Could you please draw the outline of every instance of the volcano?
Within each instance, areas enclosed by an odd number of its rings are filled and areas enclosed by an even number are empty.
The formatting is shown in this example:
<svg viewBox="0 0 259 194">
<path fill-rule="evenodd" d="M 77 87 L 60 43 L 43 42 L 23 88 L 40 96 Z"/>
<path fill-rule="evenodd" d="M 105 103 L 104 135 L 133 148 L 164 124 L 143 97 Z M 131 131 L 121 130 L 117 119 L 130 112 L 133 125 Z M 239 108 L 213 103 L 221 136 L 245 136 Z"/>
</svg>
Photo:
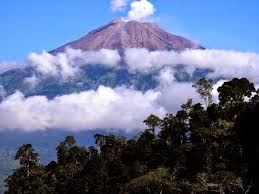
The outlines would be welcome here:
<svg viewBox="0 0 259 194">
<path fill-rule="evenodd" d="M 96 64 L 84 65 L 80 66 L 80 74 L 70 79 L 64 80 L 60 79 L 60 77 L 40 74 L 35 68 L 31 66 L 24 68 L 13 69 L 0 74 L 0 86 L 4 88 L 5 94 L 7 96 L 12 94 L 17 90 L 22 92 L 25 96 L 42 95 L 51 98 L 61 95 L 84 91 L 92 89 L 96 89 L 101 85 L 113 88 L 120 86 L 132 87 L 138 90 L 145 91 L 155 88 L 158 84 L 157 77 L 159 72 L 152 72 L 148 74 L 140 72 L 130 72 L 121 65 L 121 68 L 111 68 Z M 196 43 L 183 37 L 172 34 L 162 29 L 156 24 L 151 22 L 125 21 L 118 19 L 113 21 L 90 32 L 86 35 L 79 39 L 66 44 L 51 51 L 49 53 L 53 55 L 64 52 L 67 47 L 84 51 L 97 51 L 101 49 L 108 49 L 117 50 L 121 56 L 123 55 L 125 50 L 131 48 L 145 48 L 151 51 L 168 51 L 172 50 L 178 52 L 188 49 L 203 49 L 203 47 Z M 32 87 L 25 81 L 32 78 L 37 80 L 36 85 Z M 185 81 L 190 78 L 181 75 Z M 0 100 L 4 97 L 0 96 Z"/>
<path fill-rule="evenodd" d="M 124 21 L 120 19 L 116 19 L 106 25 L 105 25 L 90 32 L 86 35 L 79 39 L 66 44 L 50 52 L 53 54 L 64 51 L 66 47 L 70 47 L 76 49 L 80 49 L 84 51 L 94 51 L 99 50 L 104 48 L 107 49 L 117 50 L 122 53 L 129 48 L 145 48 L 151 51 L 162 50 L 173 50 L 179 52 L 188 49 L 203 49 L 203 47 L 194 42 L 183 37 L 172 34 L 160 28 L 156 23 L 150 22 L 141 22 L 132 20 L 130 21 Z"/>
</svg>

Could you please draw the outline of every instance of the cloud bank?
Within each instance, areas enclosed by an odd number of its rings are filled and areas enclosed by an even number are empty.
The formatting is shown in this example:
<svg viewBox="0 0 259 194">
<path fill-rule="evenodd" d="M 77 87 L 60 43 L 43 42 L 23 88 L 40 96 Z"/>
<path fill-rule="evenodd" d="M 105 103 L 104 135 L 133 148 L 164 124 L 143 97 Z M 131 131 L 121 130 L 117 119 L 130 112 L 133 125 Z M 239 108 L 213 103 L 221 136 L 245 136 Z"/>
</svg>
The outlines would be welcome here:
<svg viewBox="0 0 259 194">
<path fill-rule="evenodd" d="M 243 52 L 224 50 L 209 49 L 203 50 L 186 50 L 182 52 L 168 51 L 149 51 L 143 48 L 132 48 L 126 50 L 123 56 L 120 56 L 117 50 L 102 49 L 99 51 L 83 51 L 70 48 L 67 48 L 64 53 L 60 53 L 56 55 L 52 55 L 44 51 L 42 54 L 33 53 L 29 54 L 26 66 L 33 66 L 39 74 L 45 75 L 58 76 L 65 80 L 70 77 L 77 76 L 82 66 L 89 65 L 100 65 L 111 68 L 120 68 L 122 63 L 125 64 L 129 72 L 133 73 L 137 72 L 146 73 L 163 69 L 168 68 L 172 70 L 178 66 L 183 65 L 185 71 L 191 75 L 197 69 L 210 69 L 211 71 L 207 76 L 211 78 L 222 78 L 230 79 L 233 77 L 246 77 L 257 84 L 259 80 L 258 76 L 259 72 L 259 54 L 250 52 Z M 5 63 L 9 65 L 3 65 L 0 69 L 3 72 L 19 66 L 15 63 Z"/>
<path fill-rule="evenodd" d="M 28 58 L 28 62 L 30 66 L 34 67 L 37 71 L 43 75 L 59 76 L 64 79 L 75 76 L 79 72 L 79 68 L 84 65 L 101 65 L 109 67 L 114 67 L 118 66 L 118 65 L 121 60 L 121 58 L 117 51 L 114 50 L 102 49 L 98 51 L 91 51 L 83 52 L 83 51 L 70 48 L 67 48 L 64 53 L 59 53 L 56 55 L 52 55 L 45 51 L 41 54 L 33 53 L 29 54 Z"/>
<path fill-rule="evenodd" d="M 157 101 L 160 95 L 160 92 L 152 91 L 148 91 L 144 93 L 130 89 L 128 89 L 121 87 L 113 89 L 104 86 L 100 86 L 96 91 L 92 90 L 74 94 L 66 95 L 54 98 L 53 100 L 49 100 L 44 96 L 36 96 L 25 98 L 23 94 L 19 92 L 17 92 L 5 99 L 0 105 L 0 116 L 1 120 L 0 125 L 0 129 L 23 129 L 29 131 L 35 130 L 56 129 L 74 130 L 99 129 L 124 129 L 128 130 L 137 129 L 144 127 L 142 120 L 152 113 L 162 117 L 166 112 L 165 108 L 158 104 Z"/>
<path fill-rule="evenodd" d="M 207 69 L 213 70 L 207 76 L 211 78 L 223 78 L 227 80 L 236 77 L 246 77 L 255 83 L 255 85 L 259 85 L 258 75 L 259 73 L 259 55 L 256 53 L 209 49 L 207 50 L 187 50 L 180 53 L 172 51 L 157 51 L 151 52 L 145 49 L 127 49 L 124 56 L 120 56 L 117 51 L 103 49 L 99 51 L 89 52 L 85 52 L 68 48 L 65 53 L 60 53 L 56 55 L 52 55 L 46 52 L 39 54 L 33 53 L 29 55 L 27 64 L 35 68 L 38 73 L 44 75 L 59 76 L 63 79 L 76 76 L 80 73 L 80 68 L 85 65 L 102 65 L 112 68 L 120 68 L 123 61 L 123 67 L 127 67 L 129 72 L 133 73 L 136 72 L 149 73 L 155 71 L 159 71 L 157 78 L 160 84 L 155 88 L 146 92 L 137 91 L 133 89 L 124 87 L 109 88 L 101 86 L 96 90 L 85 91 L 68 95 L 59 96 L 51 100 L 44 96 L 34 96 L 26 98 L 22 93 L 18 91 L 12 95 L 5 97 L 5 87 L 0 86 L 0 97 L 4 96 L 3 100 L 0 104 L 0 129 L 22 129 L 30 131 L 35 130 L 57 129 L 76 130 L 103 129 L 123 129 L 127 130 L 142 129 L 144 126 L 142 121 L 150 114 L 154 114 L 161 116 L 168 112 L 174 112 L 180 109 L 181 104 L 185 103 L 188 98 L 193 98 L 195 102 L 201 102 L 200 98 L 193 88 L 191 82 L 178 82 L 174 75 L 177 71 L 177 65 L 182 64 L 186 72 L 191 75 L 196 68 Z M 29 84 L 30 87 L 34 87 L 41 79 L 36 74 L 25 79 L 24 82 Z M 223 84 L 223 79 L 216 83 L 213 92 L 213 99 L 216 103 L 218 94 L 216 88 Z M 18 67 L 15 64 L 13 68 Z"/>
<path fill-rule="evenodd" d="M 129 71 L 133 72 L 138 71 L 147 73 L 156 70 L 158 70 L 164 67 L 175 67 L 180 64 L 184 66 L 187 73 L 192 74 L 196 68 L 205 69 L 209 69 L 213 71 L 208 75 L 211 78 L 225 77 L 226 78 L 241 77 L 245 77 L 249 78 L 252 82 L 258 83 L 259 81 L 258 77 L 259 73 L 259 54 L 250 52 L 243 52 L 223 50 L 208 49 L 204 50 L 187 50 L 180 53 L 172 51 L 157 51 L 151 52 L 146 49 L 128 49 L 125 53 L 125 60 L 128 65 Z"/>
</svg>

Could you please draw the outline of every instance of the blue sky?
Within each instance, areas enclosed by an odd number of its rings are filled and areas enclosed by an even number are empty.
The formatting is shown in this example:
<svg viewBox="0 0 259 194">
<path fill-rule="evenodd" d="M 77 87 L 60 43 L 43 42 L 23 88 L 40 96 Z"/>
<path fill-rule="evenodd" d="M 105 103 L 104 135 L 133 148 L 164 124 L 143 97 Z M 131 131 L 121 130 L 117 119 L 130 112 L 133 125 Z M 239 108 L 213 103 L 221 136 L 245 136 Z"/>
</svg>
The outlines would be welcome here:
<svg viewBox="0 0 259 194">
<path fill-rule="evenodd" d="M 43 50 L 51 50 L 65 43 L 81 37 L 89 31 L 106 23 L 115 18 L 126 15 L 127 9 L 121 12 L 114 13 L 110 8 L 110 0 L 104 0 L 28 0 L 24 1 L 18 0 L 0 0 L 0 61 L 21 60 L 30 52 L 40 52 Z M 207 48 L 228 49 L 243 51 L 250 51 L 259 53 L 259 0 L 219 0 L 215 1 L 205 0 L 149 0 L 154 4 L 156 11 L 154 16 L 161 27 L 173 33 L 181 35 L 196 41 Z"/>
</svg>

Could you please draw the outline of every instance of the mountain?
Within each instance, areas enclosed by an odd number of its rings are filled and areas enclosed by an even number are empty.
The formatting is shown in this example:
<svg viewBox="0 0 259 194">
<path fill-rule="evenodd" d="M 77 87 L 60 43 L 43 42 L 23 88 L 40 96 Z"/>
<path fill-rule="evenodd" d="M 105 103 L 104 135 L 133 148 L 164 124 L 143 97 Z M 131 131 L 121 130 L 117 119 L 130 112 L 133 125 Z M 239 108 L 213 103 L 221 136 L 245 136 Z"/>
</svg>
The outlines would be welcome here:
<svg viewBox="0 0 259 194">
<path fill-rule="evenodd" d="M 172 34 L 167 32 L 159 27 L 156 23 L 150 22 L 144 22 L 144 23 L 132 20 L 130 21 L 123 21 L 118 19 L 111 22 L 106 25 L 96 29 L 90 32 L 86 35 L 79 39 L 72 42 L 66 44 L 50 52 L 52 53 L 63 52 L 66 47 L 71 47 L 76 49 L 80 49 L 84 51 L 94 50 L 98 50 L 103 48 L 117 50 L 122 54 L 125 49 L 132 48 L 146 48 L 151 51 L 160 50 L 167 50 L 182 51 L 186 49 L 202 49 L 203 47 L 194 42 L 183 37 Z"/>
<path fill-rule="evenodd" d="M 28 67 L 24 69 L 14 69 L 0 74 L 0 86 L 4 88 L 6 96 L 12 94 L 18 90 L 22 92 L 27 96 L 38 95 L 44 95 L 50 98 L 60 95 L 73 93 L 91 89 L 95 89 L 102 85 L 113 88 L 122 85 L 134 88 L 138 90 L 145 91 L 156 87 L 158 83 L 156 78 L 159 72 L 153 72 L 148 74 L 144 74 L 140 72 L 133 73 L 128 71 L 127 68 L 113 68 L 105 67 L 97 64 L 95 65 L 91 65 L 81 66 L 80 71 L 80 75 L 64 81 L 58 77 L 42 75 L 36 71 L 36 69 L 32 67 Z M 117 49 L 121 55 L 126 48 L 146 48 L 152 51 L 157 50 L 168 50 L 181 51 L 187 49 L 203 49 L 203 47 L 186 38 L 169 33 L 162 29 L 156 23 L 146 22 L 130 21 L 126 22 L 121 20 L 114 20 L 106 25 L 90 32 L 85 36 L 75 41 L 66 44 L 49 52 L 52 54 L 56 54 L 64 51 L 66 47 L 71 47 L 75 49 L 79 49 L 86 51 L 98 50 L 103 48 L 110 49 Z M 36 87 L 30 87 L 26 81 L 26 78 L 34 77 L 36 76 L 38 81 Z M 181 72 L 177 77 L 184 80 L 193 79 Z"/>
</svg>

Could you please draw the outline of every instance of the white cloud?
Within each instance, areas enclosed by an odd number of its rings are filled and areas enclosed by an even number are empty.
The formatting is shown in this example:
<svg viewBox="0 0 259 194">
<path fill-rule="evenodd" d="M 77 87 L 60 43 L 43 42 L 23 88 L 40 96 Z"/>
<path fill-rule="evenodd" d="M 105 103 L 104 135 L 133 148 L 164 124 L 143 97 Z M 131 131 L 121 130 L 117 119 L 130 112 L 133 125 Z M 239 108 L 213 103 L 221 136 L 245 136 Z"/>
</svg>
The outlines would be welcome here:
<svg viewBox="0 0 259 194">
<path fill-rule="evenodd" d="M 186 103 L 188 99 L 192 98 L 194 101 L 195 102 L 201 102 L 201 100 L 198 94 L 196 93 L 194 88 L 192 87 L 193 83 L 187 82 L 172 82 L 172 84 L 167 87 L 162 88 L 160 89 L 161 94 L 159 97 L 158 102 L 161 106 L 166 107 L 168 112 L 174 112 L 174 113 L 179 110 L 180 110 L 182 104 Z"/>
<path fill-rule="evenodd" d="M 259 55 L 255 53 L 243 52 L 232 51 L 222 50 L 208 49 L 210 50 L 190 50 L 180 53 L 181 60 L 182 64 L 190 66 L 192 65 L 197 68 L 210 68 L 215 71 L 209 76 L 215 78 L 220 76 L 229 77 L 236 77 L 234 76 L 241 77 L 246 76 L 249 78 L 254 80 L 257 76 L 259 72 Z"/>
<path fill-rule="evenodd" d="M 128 49 L 125 53 L 125 59 L 124 59 L 128 66 L 129 71 L 133 72 L 137 71 L 144 72 L 149 72 L 154 70 L 158 70 L 166 66 L 172 67 L 176 67 L 180 64 L 185 66 L 186 70 L 191 75 L 196 68 L 209 69 L 214 71 L 208 75 L 212 78 L 224 77 L 228 78 L 239 77 L 246 77 L 255 83 L 259 83 L 259 54 L 255 53 L 246 52 L 242 52 L 223 50 L 208 49 L 204 50 L 187 50 L 180 53 L 172 51 L 155 51 L 151 52 L 146 49 Z"/>
<path fill-rule="evenodd" d="M 130 130 L 133 129 L 139 129 L 144 127 L 142 120 L 152 113 L 162 117 L 166 112 L 165 108 L 158 104 L 157 102 L 160 92 L 148 91 L 144 93 L 130 89 L 127 89 L 122 87 L 113 89 L 101 86 L 95 91 L 91 90 L 75 94 L 66 95 L 54 98 L 53 100 L 49 100 L 44 96 L 36 96 L 25 98 L 22 93 L 18 92 L 8 97 L 0 103 L 0 116 L 1 120 L 0 125 L 0 129 L 22 129 L 30 131 L 32 130 L 59 129 L 75 130 L 104 129 L 111 129 L 109 128 Z"/>
<path fill-rule="evenodd" d="M 129 71 L 133 72 L 138 71 L 147 73 L 153 70 L 157 70 L 167 65 L 178 65 L 180 64 L 176 62 L 179 62 L 178 58 L 179 54 L 177 52 L 171 51 L 155 51 L 151 52 L 144 48 L 139 48 L 141 49 L 135 48 L 131 48 L 133 49 L 127 49 L 125 52 L 125 57 L 124 59 L 128 66 L 129 70 Z"/>
<path fill-rule="evenodd" d="M 124 9 L 126 7 L 129 0 L 111 0 L 111 7 L 112 11 L 120 11 Z"/>
<path fill-rule="evenodd" d="M 0 86 L 0 99 L 4 97 L 5 97 L 6 93 L 6 92 L 3 86 L 1 84 Z"/>
<path fill-rule="evenodd" d="M 166 108 L 167 111 L 176 113 L 176 111 L 180 110 L 182 104 L 186 103 L 188 99 L 192 98 L 193 102 L 196 103 L 204 103 L 200 96 L 193 87 L 193 83 L 191 82 L 177 82 L 174 76 L 174 70 L 168 67 L 161 69 L 159 76 L 157 77 L 159 81 L 160 85 L 156 89 L 157 92 L 158 90 L 161 94 L 158 99 L 158 103 L 162 106 Z M 227 80 L 219 80 L 213 85 L 212 96 L 212 100 L 215 104 L 219 102 L 218 97 L 219 94 L 217 90 L 220 86 L 222 86 L 224 82 L 229 81 Z"/>
<path fill-rule="evenodd" d="M 41 80 L 34 75 L 30 76 L 32 77 L 28 77 L 24 79 L 24 83 L 29 85 L 30 88 L 34 88 L 40 81 Z"/>
<path fill-rule="evenodd" d="M 155 9 L 153 5 L 150 1 L 146 0 L 136 0 L 132 2 L 131 1 L 130 7 L 131 5 L 131 9 L 128 13 L 127 20 L 142 20 L 147 18 L 151 16 L 155 13 Z"/>
<path fill-rule="evenodd" d="M 92 65 L 101 65 L 109 67 L 117 67 L 121 61 L 121 58 L 117 50 L 103 49 L 98 50 L 100 51 L 83 51 L 79 49 L 67 48 L 65 52 L 66 54 L 68 59 L 73 66 Z"/>
<path fill-rule="evenodd" d="M 38 72 L 44 75 L 59 76 L 60 76 L 64 79 L 68 79 L 67 78 L 75 75 L 78 70 L 78 68 L 73 66 L 68 59 L 65 53 L 60 53 L 55 56 L 48 53 L 49 52 L 44 51 L 44 52 L 40 54 L 34 53 L 29 54 L 28 59 L 29 62 L 31 66 L 35 68 Z"/>
<path fill-rule="evenodd" d="M 219 101 L 218 97 L 219 95 L 218 91 L 217 91 L 219 87 L 221 87 L 224 83 L 225 82 L 230 81 L 228 80 L 218 80 L 220 81 L 216 81 L 218 82 L 214 84 L 212 92 L 212 99 L 214 103 L 218 103 Z"/>
<path fill-rule="evenodd" d="M 169 67 L 164 67 L 166 68 L 161 69 L 157 78 L 159 80 L 160 86 L 161 87 L 165 87 L 169 86 L 174 82 L 176 81 L 174 76 L 175 72 L 173 69 Z"/>
<path fill-rule="evenodd" d="M 75 76 L 79 72 L 80 66 L 87 65 L 101 65 L 109 67 L 114 67 L 118 66 L 119 61 L 120 62 L 121 58 L 117 51 L 114 50 L 102 49 L 98 51 L 86 51 L 78 50 L 70 48 L 67 48 L 64 53 L 58 53 L 57 55 L 53 55 L 45 51 L 41 54 L 33 53 L 29 54 L 28 59 L 28 63 L 33 67 L 40 73 L 44 75 L 59 76 L 64 79 L 66 79 Z"/>
<path fill-rule="evenodd" d="M 1 74 L 9 70 L 15 69 L 18 68 L 22 68 L 25 66 L 20 64 L 19 64 L 16 62 L 4 62 L 0 63 L 0 74 Z"/>
</svg>

